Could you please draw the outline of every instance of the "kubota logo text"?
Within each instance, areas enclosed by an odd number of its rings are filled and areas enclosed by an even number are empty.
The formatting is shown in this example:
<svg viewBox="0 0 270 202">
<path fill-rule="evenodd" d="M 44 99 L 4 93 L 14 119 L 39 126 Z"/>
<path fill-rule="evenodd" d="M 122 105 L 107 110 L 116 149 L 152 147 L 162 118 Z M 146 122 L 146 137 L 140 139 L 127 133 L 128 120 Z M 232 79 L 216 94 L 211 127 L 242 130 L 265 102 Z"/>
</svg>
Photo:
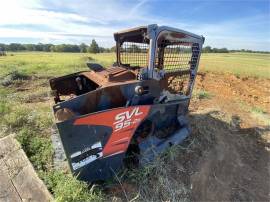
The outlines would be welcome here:
<svg viewBox="0 0 270 202">
<path fill-rule="evenodd" d="M 124 112 L 120 113 L 115 116 L 115 122 L 113 123 L 114 125 L 114 131 L 117 131 L 137 123 L 141 121 L 140 115 L 144 114 L 142 113 L 144 112 L 140 112 L 140 108 L 139 107 L 135 107 L 134 109 Z"/>
</svg>

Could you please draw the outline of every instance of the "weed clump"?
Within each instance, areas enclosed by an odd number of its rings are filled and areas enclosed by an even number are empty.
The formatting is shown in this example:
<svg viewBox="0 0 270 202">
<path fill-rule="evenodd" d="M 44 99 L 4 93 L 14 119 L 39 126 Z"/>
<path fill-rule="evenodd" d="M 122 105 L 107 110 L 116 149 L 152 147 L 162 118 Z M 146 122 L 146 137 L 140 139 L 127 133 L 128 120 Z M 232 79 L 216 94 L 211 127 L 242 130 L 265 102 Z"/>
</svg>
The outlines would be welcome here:
<svg viewBox="0 0 270 202">
<path fill-rule="evenodd" d="M 253 107 L 251 110 L 251 112 L 261 114 L 265 114 L 265 111 L 261 108 L 257 107 Z"/>
<path fill-rule="evenodd" d="M 155 161 L 148 165 L 142 168 L 129 171 L 128 174 L 128 179 L 133 183 L 135 183 L 139 190 L 138 191 L 140 200 L 145 201 L 179 201 L 180 198 L 183 201 L 188 201 L 189 195 L 189 190 L 184 183 L 183 183 L 176 178 L 178 174 L 174 171 L 172 166 L 170 166 L 170 162 L 175 162 L 176 158 L 180 154 L 181 150 L 179 146 L 173 146 L 160 156 L 157 157 Z"/>
<path fill-rule="evenodd" d="M 45 170 L 50 168 L 52 163 L 52 159 L 53 153 L 52 145 L 50 139 L 44 134 L 44 130 L 51 122 L 45 122 L 45 118 L 43 117 L 35 111 L 31 111 L 27 108 L 15 107 L 7 106 L 3 101 L 0 105 L 0 113 L 2 116 L 1 123 L 6 129 L 5 133 L 12 132 L 16 133 L 17 135 L 16 137 L 19 142 L 35 168 L 38 170 Z"/>
<path fill-rule="evenodd" d="M 1 85 L 7 87 L 5 86 L 9 86 L 19 81 L 26 80 L 27 80 L 31 77 L 26 74 L 21 72 L 19 72 L 16 70 L 13 71 L 9 73 L 5 76 L 4 77 L 1 82 Z"/>
<path fill-rule="evenodd" d="M 32 126 L 30 125 L 35 124 L 34 119 L 35 118 L 31 118 L 31 116 L 29 113 L 29 111 L 23 108 L 17 108 L 16 110 L 12 110 L 11 112 L 7 114 L 3 117 L 3 121 L 5 122 L 9 129 L 15 132 L 19 130 L 23 127 L 27 125 Z"/>
<path fill-rule="evenodd" d="M 2 116 L 7 113 L 9 112 L 10 108 L 10 106 L 5 102 L 4 101 L 0 101 L 0 115 Z"/>
<path fill-rule="evenodd" d="M 196 92 L 194 92 L 195 98 L 200 99 L 210 99 L 212 96 L 208 91 L 202 90 L 197 91 L 193 90 Z"/>
<path fill-rule="evenodd" d="M 35 133 L 32 129 L 26 126 L 21 129 L 18 134 L 16 138 L 20 143 L 23 149 L 26 153 L 33 165 L 37 170 L 48 170 L 50 169 L 52 165 L 51 165 L 53 153 L 53 148 L 50 139 L 43 137 L 41 137 Z"/>
<path fill-rule="evenodd" d="M 95 187 L 95 186 L 90 187 L 87 183 L 81 181 L 75 180 L 77 179 L 70 174 L 67 174 L 60 171 L 53 171 L 44 175 L 44 173 L 40 175 L 42 175 L 43 179 L 47 185 L 49 190 L 53 193 L 55 197 L 55 201 L 61 202 L 70 201 L 68 202 L 87 201 L 89 202 L 92 201 L 98 202 L 99 201 L 103 201 L 103 197 L 100 191 L 98 191 Z"/>
<path fill-rule="evenodd" d="M 42 131 L 50 126 L 52 122 L 49 118 L 50 117 L 46 117 L 46 114 L 41 114 L 34 110 L 32 110 L 25 108 L 17 106 L 13 106 L 11 107 L 7 107 L 2 110 L 4 110 L 10 113 L 5 113 L 3 117 L 2 116 L 2 120 L 9 129 L 9 130 L 13 132 L 17 132 L 21 130 L 26 127 L 31 129 L 34 132 L 38 132 L 42 133 Z"/>
</svg>

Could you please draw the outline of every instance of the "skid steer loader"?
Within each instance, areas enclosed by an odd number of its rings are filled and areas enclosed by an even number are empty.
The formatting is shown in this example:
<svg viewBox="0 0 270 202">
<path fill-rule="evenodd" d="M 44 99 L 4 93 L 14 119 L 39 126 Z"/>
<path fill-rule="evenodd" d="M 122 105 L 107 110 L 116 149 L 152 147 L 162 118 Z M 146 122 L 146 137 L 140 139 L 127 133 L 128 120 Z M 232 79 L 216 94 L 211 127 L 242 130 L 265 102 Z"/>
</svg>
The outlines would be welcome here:
<svg viewBox="0 0 270 202">
<path fill-rule="evenodd" d="M 106 68 L 96 63 L 87 63 L 90 71 L 83 71 L 60 77 L 51 79 L 50 84 L 54 97 L 55 103 L 53 107 L 56 123 L 60 136 L 72 173 L 82 180 L 89 182 L 104 180 L 112 177 L 125 166 L 133 165 L 142 166 L 150 163 L 162 152 L 168 147 L 181 143 L 190 133 L 187 118 L 188 108 L 196 75 L 204 37 L 200 36 L 178 29 L 165 26 L 158 26 L 154 24 L 116 32 L 114 36 L 116 43 L 116 63 Z"/>
</svg>

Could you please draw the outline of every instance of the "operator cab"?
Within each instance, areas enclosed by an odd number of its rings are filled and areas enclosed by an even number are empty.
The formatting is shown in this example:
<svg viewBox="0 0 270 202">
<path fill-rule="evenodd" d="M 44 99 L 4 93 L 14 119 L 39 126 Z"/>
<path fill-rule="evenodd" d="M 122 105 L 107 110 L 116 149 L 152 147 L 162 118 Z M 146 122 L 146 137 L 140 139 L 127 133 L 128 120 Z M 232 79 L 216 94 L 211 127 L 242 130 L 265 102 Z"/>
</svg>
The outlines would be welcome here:
<svg viewBox="0 0 270 202">
<path fill-rule="evenodd" d="M 115 33 L 114 36 L 116 43 L 116 48 L 117 66 L 125 67 L 130 70 L 134 70 L 139 80 L 143 80 L 152 79 L 160 81 L 161 86 L 172 93 L 175 93 L 189 96 L 192 88 L 198 65 L 202 45 L 204 41 L 204 37 L 200 36 L 178 29 L 165 26 L 150 25 L 129 29 Z"/>
</svg>

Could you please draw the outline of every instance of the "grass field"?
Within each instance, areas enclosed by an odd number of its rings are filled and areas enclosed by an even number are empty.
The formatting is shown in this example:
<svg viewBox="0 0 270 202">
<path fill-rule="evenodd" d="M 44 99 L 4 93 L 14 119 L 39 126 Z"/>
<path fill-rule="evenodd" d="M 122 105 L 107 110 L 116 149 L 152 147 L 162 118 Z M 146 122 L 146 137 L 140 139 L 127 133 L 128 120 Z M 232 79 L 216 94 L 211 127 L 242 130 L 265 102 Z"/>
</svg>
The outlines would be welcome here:
<svg viewBox="0 0 270 202">
<path fill-rule="evenodd" d="M 51 111 L 51 103 L 49 97 L 49 90 L 48 79 L 54 77 L 82 70 L 87 70 L 85 63 L 89 58 L 105 66 L 111 65 L 115 60 L 115 55 L 111 53 L 98 54 L 62 53 L 47 53 L 25 52 L 19 52 L 17 53 L 8 53 L 8 56 L 0 57 L 0 127 L 1 125 L 0 137 L 13 133 L 18 134 L 17 138 L 26 152 L 29 158 L 38 172 L 58 201 L 95 201 L 102 200 L 104 197 L 101 192 L 93 190 L 89 190 L 86 184 L 78 181 L 70 175 L 52 169 L 52 157 L 53 151 L 50 139 L 51 131 L 50 129 L 53 123 L 53 119 Z M 244 77 L 270 78 L 270 54 L 231 53 L 227 54 L 202 54 L 199 71 L 204 72 L 230 73 Z M 210 97 L 206 92 L 202 92 L 198 97 Z"/>
<path fill-rule="evenodd" d="M 96 54 L 66 53 L 37 53 L 33 52 L 31 53 L 25 52 L 27 53 L 16 53 L 10 54 L 6 57 L 0 57 L 0 76 L 3 76 L 13 70 L 17 70 L 28 75 L 45 76 L 50 76 L 61 75 L 80 70 L 86 69 L 85 61 L 90 57 L 105 66 L 111 65 L 115 60 L 115 54 L 111 53 Z M 248 76 L 255 77 L 270 78 L 270 54 L 239 53 L 228 53 L 224 54 L 220 53 L 212 53 L 210 54 L 202 54 L 200 64 L 199 71 L 207 71 L 224 73 L 226 72 L 235 74 L 241 76 Z"/>
<path fill-rule="evenodd" d="M 270 78 L 270 54 L 265 54 L 243 53 L 233 53 L 223 54 L 219 53 L 215 54 L 212 53 L 208 54 L 202 54 L 199 71 L 222 72 L 221 73 L 225 72 L 232 73 L 239 76 L 246 77 Z"/>
</svg>

